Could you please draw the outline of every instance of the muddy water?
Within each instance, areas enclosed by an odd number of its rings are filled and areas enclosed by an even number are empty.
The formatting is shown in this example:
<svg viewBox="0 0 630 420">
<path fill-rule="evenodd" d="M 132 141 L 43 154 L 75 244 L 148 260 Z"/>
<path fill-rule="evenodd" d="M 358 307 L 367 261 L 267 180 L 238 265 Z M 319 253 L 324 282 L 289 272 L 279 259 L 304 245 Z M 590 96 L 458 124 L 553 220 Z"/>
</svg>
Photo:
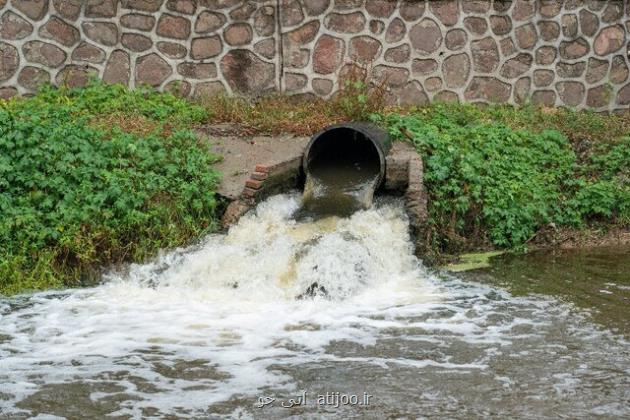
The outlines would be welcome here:
<svg viewBox="0 0 630 420">
<path fill-rule="evenodd" d="M 311 166 L 306 180 L 303 197 L 303 204 L 298 219 L 302 216 L 319 217 L 332 215 L 346 217 L 358 210 L 368 209 L 372 204 L 375 190 L 379 175 L 379 161 L 367 158 L 351 161 L 340 157 L 339 159 L 331 158 L 319 161 Z"/>
<path fill-rule="evenodd" d="M 332 217 L 298 223 L 294 218 L 301 201 L 297 194 L 272 197 L 243 219 L 225 235 L 212 235 L 195 247 L 164 254 L 150 264 L 134 266 L 123 273 L 111 273 L 102 285 L 93 288 L 27 295 L 0 301 L 0 416 L 59 416 L 71 418 L 207 417 L 212 418 L 488 418 L 606 418 L 630 416 L 630 344 L 622 334 L 614 333 L 573 301 L 543 294 L 513 294 L 502 287 L 430 273 L 413 255 L 401 202 L 377 201 L 373 207 L 344 218 Z"/>
<path fill-rule="evenodd" d="M 508 255 L 492 258 L 492 268 L 474 271 L 463 276 L 505 288 L 515 295 L 541 294 L 551 296 L 565 302 L 574 304 L 591 313 L 593 319 L 598 323 L 609 328 L 613 331 L 630 337 L 630 245 L 588 249 L 562 250 L 542 250 L 523 255 Z"/>
</svg>

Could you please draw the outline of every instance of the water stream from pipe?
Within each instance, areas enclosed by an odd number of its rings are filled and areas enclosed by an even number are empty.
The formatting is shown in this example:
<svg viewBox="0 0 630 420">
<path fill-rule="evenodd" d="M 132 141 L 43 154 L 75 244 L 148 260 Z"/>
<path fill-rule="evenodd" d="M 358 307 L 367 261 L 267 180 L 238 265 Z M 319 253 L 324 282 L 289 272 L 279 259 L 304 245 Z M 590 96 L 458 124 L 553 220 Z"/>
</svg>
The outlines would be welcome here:
<svg viewBox="0 0 630 420">
<path fill-rule="evenodd" d="M 585 312 L 545 295 L 514 297 L 502 289 L 430 273 L 414 255 L 402 201 L 381 198 L 371 207 L 348 216 L 296 221 L 301 199 L 297 193 L 272 197 L 243 218 L 225 234 L 211 235 L 195 246 L 164 253 L 151 262 L 108 274 L 101 285 L 90 288 L 40 293 L 0 299 L 0 416 L 50 416 L 100 418 L 107 415 L 131 418 L 167 416 L 225 418 L 372 418 L 432 416 L 455 418 L 488 417 L 609 417 L 630 415 L 630 357 L 627 339 L 596 326 Z M 333 393 L 371 397 L 368 404 L 320 404 L 317 396 Z M 280 403 L 305 394 L 304 404 L 286 409 Z M 259 409 L 259 402 L 275 400 Z"/>
<path fill-rule="evenodd" d="M 347 217 L 359 210 L 369 209 L 373 201 L 375 190 L 378 186 L 380 165 L 379 159 L 368 153 L 356 153 L 348 160 L 347 153 L 342 150 L 337 154 L 329 152 L 326 157 L 313 160 L 308 167 L 302 201 L 302 205 L 297 218 L 334 216 Z"/>
</svg>

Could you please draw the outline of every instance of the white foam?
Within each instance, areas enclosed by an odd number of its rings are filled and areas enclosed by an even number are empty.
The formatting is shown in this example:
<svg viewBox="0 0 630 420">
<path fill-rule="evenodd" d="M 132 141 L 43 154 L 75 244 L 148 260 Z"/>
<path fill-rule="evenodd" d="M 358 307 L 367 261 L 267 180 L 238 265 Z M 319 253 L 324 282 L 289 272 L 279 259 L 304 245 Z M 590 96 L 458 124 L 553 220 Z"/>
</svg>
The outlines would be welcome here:
<svg viewBox="0 0 630 420">
<path fill-rule="evenodd" d="M 0 320 L 3 332 L 12 338 L 0 346 L 0 373 L 12 372 L 5 391 L 20 399 L 39 388 L 23 379 L 34 371 L 34 365 L 43 361 L 53 363 L 36 368 L 44 378 L 66 381 L 79 371 L 90 375 L 118 370 L 112 362 L 116 357 L 137 363 L 133 373 L 155 383 L 166 391 L 150 397 L 166 406 L 183 403 L 176 394 L 180 387 L 196 384 L 183 380 L 177 387 L 152 372 L 151 365 L 136 352 L 155 345 L 169 354 L 162 356 L 162 363 L 203 358 L 231 377 L 212 393 L 203 392 L 199 400 L 204 405 L 227 398 L 236 393 L 251 393 L 262 387 L 287 382 L 288 378 L 269 372 L 267 366 L 285 357 L 299 363 L 325 351 L 325 346 L 336 340 L 348 340 L 366 344 L 375 342 L 374 330 L 398 324 L 371 319 L 366 316 L 392 305 L 439 301 L 439 294 L 411 253 L 406 221 L 399 205 L 386 205 L 374 210 L 360 212 L 348 219 L 333 219 L 299 224 L 289 218 L 299 205 L 297 195 L 273 197 L 244 218 L 225 235 L 212 235 L 196 246 L 163 254 L 152 263 L 132 266 L 125 274 L 109 273 L 106 283 L 95 288 L 65 291 L 52 298 L 47 294 L 32 296 L 31 305 L 21 310 L 5 313 Z M 325 288 L 329 299 L 320 296 L 312 299 L 296 300 L 314 282 Z M 289 342 L 309 352 L 289 350 L 281 344 Z M 73 360 L 81 360 L 81 368 L 67 368 Z M 185 402 L 195 401 L 188 392 Z M 137 394 L 130 385 L 129 394 Z"/>
<path fill-rule="evenodd" d="M 362 363 L 379 367 L 397 366 L 469 371 L 487 369 L 489 361 L 514 340 L 527 340 L 537 332 L 515 333 L 515 329 L 545 327 L 551 315 L 567 311 L 550 300 L 515 298 L 502 291 L 453 279 L 440 281 L 428 273 L 414 255 L 401 202 L 383 203 L 345 219 L 334 218 L 299 224 L 290 218 L 299 205 L 298 195 L 283 195 L 270 198 L 223 235 L 212 235 L 196 246 L 165 253 L 148 264 L 130 266 L 126 272 L 107 274 L 105 284 L 92 288 L 40 294 L 0 303 L 0 332 L 10 337 L 0 344 L 0 381 L 8 398 L 0 401 L 6 412 L 19 412 L 13 404 L 40 390 L 43 383 L 68 383 L 83 379 L 95 380 L 124 370 L 158 388 L 151 392 L 139 388 L 138 380 L 124 376 L 115 381 L 131 399 L 121 403 L 115 414 L 139 416 L 143 407 L 156 407 L 163 413 L 177 413 L 177 407 L 203 410 L 213 403 L 225 401 L 236 395 L 254 395 L 265 387 L 294 389 L 292 376 L 271 366 L 297 366 L 314 362 Z M 459 360 L 446 352 L 421 360 L 401 353 L 388 357 L 346 355 L 330 349 L 333 343 L 345 342 L 368 347 L 390 338 L 436 344 L 445 349 L 462 341 L 480 349 L 479 356 Z M 299 299 L 313 283 L 325 289 L 327 296 Z M 206 372 L 200 376 L 182 374 L 189 362 L 204 361 L 196 371 Z M 97 401 L 111 394 L 97 390 L 90 397 Z M 23 307 L 11 309 L 9 303 L 22 302 Z M 497 380 L 510 384 L 509 378 Z M 172 368 L 174 375 L 163 372 Z"/>
</svg>

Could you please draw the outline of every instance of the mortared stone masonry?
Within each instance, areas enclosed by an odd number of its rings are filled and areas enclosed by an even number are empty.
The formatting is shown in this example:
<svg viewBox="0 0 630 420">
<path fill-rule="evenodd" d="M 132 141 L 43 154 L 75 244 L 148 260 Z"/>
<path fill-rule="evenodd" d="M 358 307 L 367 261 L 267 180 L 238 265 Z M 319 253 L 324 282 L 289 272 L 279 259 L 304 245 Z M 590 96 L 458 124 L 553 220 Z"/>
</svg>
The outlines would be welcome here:
<svg viewBox="0 0 630 420">
<path fill-rule="evenodd" d="M 221 92 L 256 96 L 273 91 L 329 97 L 337 90 L 352 62 L 368 63 L 373 79 L 387 83 L 389 103 L 424 104 L 433 101 L 497 102 L 519 104 L 530 102 L 552 106 L 567 106 L 605 111 L 627 109 L 630 104 L 629 56 L 630 0 L 258 0 L 0 0 L 0 98 L 31 93 L 45 82 L 81 86 L 94 74 L 109 83 L 120 83 L 133 87 L 145 84 L 186 96 L 210 95 Z"/>
</svg>

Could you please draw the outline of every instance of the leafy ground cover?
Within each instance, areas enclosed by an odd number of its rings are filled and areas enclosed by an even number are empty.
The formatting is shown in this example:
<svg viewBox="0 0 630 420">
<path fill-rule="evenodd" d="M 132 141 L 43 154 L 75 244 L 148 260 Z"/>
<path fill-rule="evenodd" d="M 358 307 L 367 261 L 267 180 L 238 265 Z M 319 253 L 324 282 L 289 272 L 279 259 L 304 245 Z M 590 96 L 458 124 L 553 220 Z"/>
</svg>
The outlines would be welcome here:
<svg viewBox="0 0 630 420">
<path fill-rule="evenodd" d="M 564 109 L 500 106 L 481 107 L 461 104 L 437 104 L 416 108 L 386 108 L 382 86 L 375 86 L 360 74 L 348 78 L 334 97 L 326 100 L 309 97 L 273 95 L 251 100 L 221 95 L 192 102 L 143 88 L 131 92 L 121 86 L 108 86 L 95 82 L 82 89 L 44 87 L 35 97 L 0 101 L 0 293 L 78 285 L 98 275 L 102 267 L 126 261 L 142 261 L 162 249 L 185 244 L 216 228 L 218 205 L 214 194 L 219 175 L 211 169 L 214 159 L 190 129 L 202 124 L 230 123 L 242 134 L 312 134 L 332 123 L 351 120 L 371 120 L 388 129 L 398 140 L 411 142 L 423 157 L 431 223 L 425 240 L 437 254 L 486 249 L 521 249 L 546 228 L 584 230 L 594 227 L 630 227 L 630 113 L 607 115 Z"/>
<path fill-rule="evenodd" d="M 189 128 L 205 119 L 206 110 L 168 94 L 158 94 L 144 88 L 131 92 L 120 86 L 109 86 L 95 82 L 83 89 L 44 88 L 34 97 L 0 102 L 0 293 L 8 294 L 26 290 L 77 285 L 95 275 L 102 266 L 125 261 L 141 261 L 163 248 L 181 245 L 215 228 L 217 200 L 214 195 L 218 176 L 212 169 L 213 158 Z"/>
<path fill-rule="evenodd" d="M 431 107 L 386 112 L 372 116 L 373 120 L 387 127 L 395 137 L 412 143 L 423 157 L 425 165 L 425 184 L 429 194 L 430 228 L 428 238 L 433 248 L 442 252 L 452 253 L 487 247 L 502 248 L 521 248 L 537 235 L 540 229 L 566 227 L 581 229 L 594 225 L 630 227 L 630 134 L 627 115 L 601 115 L 589 112 L 529 107 L 490 106 L 482 109 L 473 105 L 453 104 L 437 104 Z"/>
</svg>

